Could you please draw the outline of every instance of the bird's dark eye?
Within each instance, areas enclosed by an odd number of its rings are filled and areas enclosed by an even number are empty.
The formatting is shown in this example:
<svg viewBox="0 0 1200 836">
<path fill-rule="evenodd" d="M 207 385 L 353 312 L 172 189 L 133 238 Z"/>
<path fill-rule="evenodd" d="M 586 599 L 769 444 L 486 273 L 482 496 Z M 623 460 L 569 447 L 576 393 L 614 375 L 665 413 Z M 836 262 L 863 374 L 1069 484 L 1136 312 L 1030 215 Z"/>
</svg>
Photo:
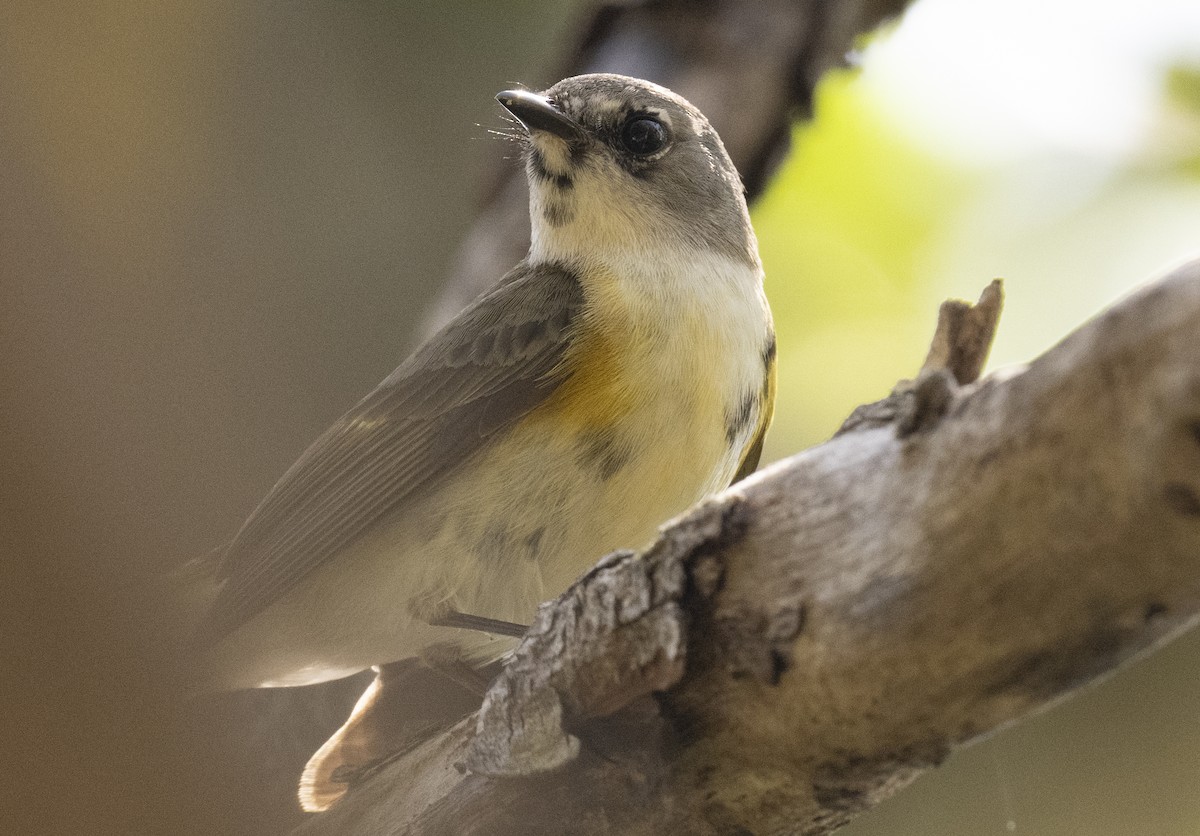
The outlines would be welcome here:
<svg viewBox="0 0 1200 836">
<path fill-rule="evenodd" d="M 621 136 L 622 142 L 625 148 L 632 153 L 641 156 L 651 155 L 661 150 L 666 146 L 668 139 L 667 131 L 664 125 L 656 119 L 646 116 L 635 116 L 624 124 Z"/>
</svg>

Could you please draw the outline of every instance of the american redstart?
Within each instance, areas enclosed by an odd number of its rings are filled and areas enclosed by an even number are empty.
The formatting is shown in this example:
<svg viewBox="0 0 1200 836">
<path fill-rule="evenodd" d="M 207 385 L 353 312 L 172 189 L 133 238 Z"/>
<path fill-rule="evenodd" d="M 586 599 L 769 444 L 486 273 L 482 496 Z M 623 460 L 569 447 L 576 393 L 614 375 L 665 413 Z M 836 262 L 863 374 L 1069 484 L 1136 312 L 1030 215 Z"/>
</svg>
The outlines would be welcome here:
<svg viewBox="0 0 1200 836">
<path fill-rule="evenodd" d="M 603 554 L 651 540 L 659 524 L 756 467 L 774 403 L 775 340 L 757 247 L 738 175 L 714 129 L 695 107 L 663 87 L 614 74 L 568 77 L 541 94 L 512 89 L 496 97 L 521 126 L 533 233 L 528 255 L 318 438 L 272 489 L 221 555 L 215 597 L 202 628 L 206 685 L 225 688 L 311 684 L 430 651 L 449 652 L 470 663 L 496 659 L 514 644 L 508 626 L 529 623 L 539 602 L 555 596 Z"/>
</svg>

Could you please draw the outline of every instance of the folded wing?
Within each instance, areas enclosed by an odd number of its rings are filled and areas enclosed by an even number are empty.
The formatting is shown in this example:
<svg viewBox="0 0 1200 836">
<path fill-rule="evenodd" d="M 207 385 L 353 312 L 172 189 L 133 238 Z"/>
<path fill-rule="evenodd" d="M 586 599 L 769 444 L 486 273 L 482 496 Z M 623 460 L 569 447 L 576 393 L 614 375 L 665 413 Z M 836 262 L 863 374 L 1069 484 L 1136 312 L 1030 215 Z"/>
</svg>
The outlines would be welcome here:
<svg viewBox="0 0 1200 836">
<path fill-rule="evenodd" d="M 566 375 L 561 362 L 584 298 L 577 277 L 561 267 L 521 264 L 491 291 L 467 308 L 330 428 L 290 468 L 253 513 L 226 551 L 219 574 L 225 580 L 203 632 L 212 640 L 232 630 L 291 590 L 300 580 L 384 520 L 402 512 L 406 501 L 426 492 L 553 393 Z"/>
</svg>

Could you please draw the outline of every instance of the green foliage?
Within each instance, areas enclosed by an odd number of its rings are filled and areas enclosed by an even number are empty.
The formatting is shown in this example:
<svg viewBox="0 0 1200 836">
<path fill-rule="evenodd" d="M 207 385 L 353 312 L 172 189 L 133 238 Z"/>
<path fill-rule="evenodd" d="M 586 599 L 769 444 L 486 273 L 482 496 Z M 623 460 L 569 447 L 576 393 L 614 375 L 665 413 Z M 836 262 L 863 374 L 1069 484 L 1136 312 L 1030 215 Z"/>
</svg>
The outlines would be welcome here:
<svg viewBox="0 0 1200 836">
<path fill-rule="evenodd" d="M 848 71 L 830 76 L 818 90 L 815 121 L 795 129 L 793 153 L 754 212 L 780 344 L 780 390 L 772 453 L 776 456 L 826 437 L 855 404 L 883 397 L 898 378 L 914 373 L 923 357 L 935 312 L 921 306 L 917 292 L 927 251 L 937 244 L 942 226 L 971 195 L 979 179 L 977 173 L 940 160 L 896 134 Z"/>
<path fill-rule="evenodd" d="M 753 212 L 779 337 L 780 383 L 775 425 L 765 453 L 769 461 L 825 439 L 857 404 L 876 400 L 919 368 L 935 323 L 937 303 L 948 296 L 974 297 L 996 275 L 1006 278 L 1008 301 L 993 357 L 1000 362 L 1021 362 L 1035 356 L 1130 287 L 1200 247 L 1200 68 L 1179 64 L 1165 73 L 1163 100 L 1136 148 L 1114 158 L 1048 146 L 975 166 L 961 161 L 971 156 L 925 146 L 898 125 L 854 72 L 831 74 L 818 91 L 815 120 L 795 128 L 793 153 Z"/>
<path fill-rule="evenodd" d="M 1172 143 L 1177 149 L 1174 162 L 1174 170 L 1181 175 L 1200 180 L 1200 64 L 1176 64 L 1168 69 L 1164 83 L 1167 108 L 1167 115 L 1173 130 Z"/>
</svg>

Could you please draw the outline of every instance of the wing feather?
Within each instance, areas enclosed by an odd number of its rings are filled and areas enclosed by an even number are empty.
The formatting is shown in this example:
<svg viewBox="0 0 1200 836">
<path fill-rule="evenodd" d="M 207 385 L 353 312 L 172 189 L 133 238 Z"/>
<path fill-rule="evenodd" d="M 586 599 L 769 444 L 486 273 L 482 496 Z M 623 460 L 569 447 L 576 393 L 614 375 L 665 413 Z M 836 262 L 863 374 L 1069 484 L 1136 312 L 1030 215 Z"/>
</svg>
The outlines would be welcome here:
<svg viewBox="0 0 1200 836">
<path fill-rule="evenodd" d="M 331 427 L 288 470 L 246 522 L 224 555 L 219 574 L 225 581 L 205 627 L 212 639 L 232 630 L 288 592 L 300 580 L 384 520 L 401 511 L 407 499 L 427 491 L 487 443 L 548 397 L 567 376 L 560 363 L 584 299 L 577 276 L 563 267 L 520 264 L 492 290 L 460 314 Z"/>
</svg>

